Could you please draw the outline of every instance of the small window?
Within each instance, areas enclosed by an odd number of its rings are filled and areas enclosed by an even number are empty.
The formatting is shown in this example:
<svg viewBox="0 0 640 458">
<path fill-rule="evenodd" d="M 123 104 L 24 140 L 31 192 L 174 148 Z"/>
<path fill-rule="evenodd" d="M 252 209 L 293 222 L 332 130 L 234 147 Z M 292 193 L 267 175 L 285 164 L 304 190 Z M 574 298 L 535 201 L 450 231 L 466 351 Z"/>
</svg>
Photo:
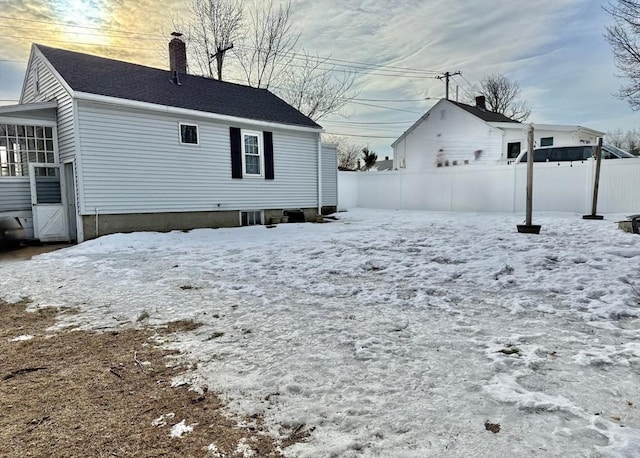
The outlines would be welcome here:
<svg viewBox="0 0 640 458">
<path fill-rule="evenodd" d="M 540 145 L 541 147 L 548 146 L 553 146 L 554 140 L 554 138 L 552 137 L 545 137 L 540 139 Z"/>
<path fill-rule="evenodd" d="M 198 137 L 198 126 L 193 124 L 187 124 L 179 123 L 180 133 L 180 144 L 188 144 L 197 145 L 199 144 Z"/>
<path fill-rule="evenodd" d="M 250 176 L 262 176 L 262 148 L 261 135 L 257 132 L 242 131 L 242 151 L 244 166 L 244 174 Z"/>
<path fill-rule="evenodd" d="M 245 212 L 241 212 L 241 226 L 262 225 L 261 211 L 247 211 Z"/>
</svg>

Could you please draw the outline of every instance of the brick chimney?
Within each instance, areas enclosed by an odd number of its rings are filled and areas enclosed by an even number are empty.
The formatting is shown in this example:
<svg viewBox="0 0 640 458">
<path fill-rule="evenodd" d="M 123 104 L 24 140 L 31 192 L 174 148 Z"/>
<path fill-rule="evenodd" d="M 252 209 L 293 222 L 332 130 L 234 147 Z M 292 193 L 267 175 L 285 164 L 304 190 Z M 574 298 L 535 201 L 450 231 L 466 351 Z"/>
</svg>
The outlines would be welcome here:
<svg viewBox="0 0 640 458">
<path fill-rule="evenodd" d="M 176 32 L 170 33 L 174 38 L 169 43 L 169 51 L 170 69 L 172 73 L 177 71 L 177 74 L 186 74 L 187 72 L 186 43 L 180 38 L 183 34 Z"/>
<path fill-rule="evenodd" d="M 486 111 L 486 101 L 485 96 L 478 96 L 475 98 L 476 102 L 476 107 L 484 111 Z"/>
</svg>

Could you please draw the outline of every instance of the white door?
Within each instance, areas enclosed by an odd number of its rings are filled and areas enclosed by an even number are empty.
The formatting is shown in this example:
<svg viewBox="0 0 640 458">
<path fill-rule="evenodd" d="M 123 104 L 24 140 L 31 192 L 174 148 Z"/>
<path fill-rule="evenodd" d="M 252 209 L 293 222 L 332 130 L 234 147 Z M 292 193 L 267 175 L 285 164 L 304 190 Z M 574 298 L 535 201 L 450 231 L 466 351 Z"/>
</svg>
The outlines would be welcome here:
<svg viewBox="0 0 640 458">
<path fill-rule="evenodd" d="M 34 237 L 43 242 L 69 241 L 69 229 L 65 203 L 66 199 L 64 185 L 61 179 L 61 169 L 59 165 L 36 163 L 30 163 L 29 167 L 31 190 L 32 211 L 34 231 Z"/>
</svg>

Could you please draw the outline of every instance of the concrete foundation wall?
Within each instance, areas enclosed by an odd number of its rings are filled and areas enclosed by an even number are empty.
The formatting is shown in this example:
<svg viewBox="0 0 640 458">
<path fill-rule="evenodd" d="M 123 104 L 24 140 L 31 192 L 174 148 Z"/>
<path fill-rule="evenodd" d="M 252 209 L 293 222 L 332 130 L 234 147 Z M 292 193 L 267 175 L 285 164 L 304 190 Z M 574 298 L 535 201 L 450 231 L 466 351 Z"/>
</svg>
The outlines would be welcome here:
<svg viewBox="0 0 640 458">
<path fill-rule="evenodd" d="M 98 222 L 96 227 L 96 215 L 82 215 L 82 220 L 84 240 L 89 240 L 108 234 L 144 231 L 167 232 L 175 230 L 187 230 L 199 228 L 209 228 L 236 227 L 240 226 L 240 211 L 194 212 L 175 212 L 128 214 L 101 214 L 97 216 Z M 273 216 L 280 216 L 284 213 L 282 209 L 264 209 L 265 223 L 269 223 L 269 218 Z M 303 209 L 306 221 L 314 221 L 318 209 L 307 208 Z"/>
</svg>

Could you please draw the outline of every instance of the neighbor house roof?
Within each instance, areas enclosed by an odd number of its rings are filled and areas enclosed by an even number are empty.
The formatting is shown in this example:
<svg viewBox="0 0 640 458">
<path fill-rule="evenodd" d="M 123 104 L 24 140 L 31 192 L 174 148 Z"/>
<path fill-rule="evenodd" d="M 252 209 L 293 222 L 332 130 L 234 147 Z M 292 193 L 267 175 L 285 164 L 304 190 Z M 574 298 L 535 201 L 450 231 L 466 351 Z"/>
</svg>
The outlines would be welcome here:
<svg viewBox="0 0 640 458">
<path fill-rule="evenodd" d="M 458 102 L 450 101 L 452 103 L 477 117 L 487 122 L 502 122 L 519 123 L 519 121 L 514 120 L 502 114 L 481 109 L 475 106 L 469 105 L 462 103 Z"/>
<path fill-rule="evenodd" d="M 248 119 L 316 128 L 321 128 L 318 124 L 266 89 L 262 89 L 191 75 L 179 74 L 179 85 L 172 82 L 172 73 L 167 70 L 158 69 L 111 59 L 39 45 L 35 45 L 74 92 L 81 92 L 137 101 Z"/>
</svg>

